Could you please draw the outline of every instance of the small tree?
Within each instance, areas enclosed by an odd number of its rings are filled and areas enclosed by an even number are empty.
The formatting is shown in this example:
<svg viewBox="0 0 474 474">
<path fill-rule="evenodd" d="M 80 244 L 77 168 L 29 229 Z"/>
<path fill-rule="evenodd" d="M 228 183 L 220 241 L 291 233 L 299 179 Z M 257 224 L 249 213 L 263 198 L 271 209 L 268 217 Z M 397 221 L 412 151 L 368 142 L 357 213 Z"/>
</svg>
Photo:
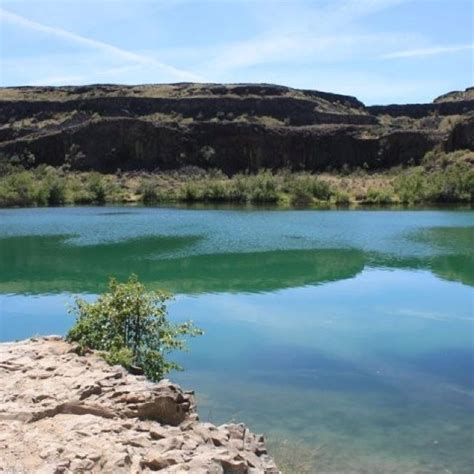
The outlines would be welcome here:
<svg viewBox="0 0 474 474">
<path fill-rule="evenodd" d="M 71 312 L 76 315 L 76 322 L 67 335 L 67 339 L 78 343 L 82 350 L 89 349 L 98 350 L 107 362 L 121 365 L 129 370 L 138 368 L 150 379 L 154 381 L 159 380 L 172 369 L 182 370 L 182 366 L 166 359 L 167 354 L 173 351 L 186 349 L 186 343 L 182 336 L 196 336 L 204 333 L 190 322 L 175 324 L 168 321 L 166 304 L 171 295 L 156 291 L 147 291 L 136 275 L 132 275 L 126 283 L 120 283 L 112 278 L 109 283 L 109 292 L 102 294 L 93 304 L 77 297 Z"/>
</svg>

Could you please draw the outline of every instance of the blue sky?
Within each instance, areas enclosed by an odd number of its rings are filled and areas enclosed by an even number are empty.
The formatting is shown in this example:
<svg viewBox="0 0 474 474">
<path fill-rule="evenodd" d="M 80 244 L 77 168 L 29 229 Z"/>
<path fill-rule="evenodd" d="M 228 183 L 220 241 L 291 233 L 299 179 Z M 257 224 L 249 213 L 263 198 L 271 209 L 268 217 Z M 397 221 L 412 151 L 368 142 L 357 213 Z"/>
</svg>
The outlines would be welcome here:
<svg viewBox="0 0 474 474">
<path fill-rule="evenodd" d="M 55 0 L 2 0 L 0 10 L 1 85 L 52 85 L 102 83 L 122 83 L 126 84 L 192 81 L 205 82 L 266 82 L 354 95 L 366 103 L 426 102 L 447 91 L 463 89 L 474 84 L 474 2 L 469 0 L 190 0 Z"/>
</svg>

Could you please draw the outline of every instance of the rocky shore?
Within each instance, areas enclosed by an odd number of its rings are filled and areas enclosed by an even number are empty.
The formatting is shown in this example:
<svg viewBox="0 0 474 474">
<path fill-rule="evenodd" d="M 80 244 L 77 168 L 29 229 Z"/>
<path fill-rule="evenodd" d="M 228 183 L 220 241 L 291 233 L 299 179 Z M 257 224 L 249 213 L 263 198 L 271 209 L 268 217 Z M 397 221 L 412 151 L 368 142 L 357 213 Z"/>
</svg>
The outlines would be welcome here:
<svg viewBox="0 0 474 474">
<path fill-rule="evenodd" d="M 156 383 L 149 382 L 143 377 L 130 374 L 120 367 L 107 365 L 97 354 L 78 355 L 76 347 L 55 336 L 0 344 L 0 472 L 13 473 L 138 473 L 159 471 L 169 473 L 258 473 L 275 474 L 279 472 L 273 460 L 267 453 L 263 436 L 252 434 L 244 424 L 229 424 L 217 426 L 199 421 L 195 409 L 193 394 L 166 380 Z"/>
</svg>

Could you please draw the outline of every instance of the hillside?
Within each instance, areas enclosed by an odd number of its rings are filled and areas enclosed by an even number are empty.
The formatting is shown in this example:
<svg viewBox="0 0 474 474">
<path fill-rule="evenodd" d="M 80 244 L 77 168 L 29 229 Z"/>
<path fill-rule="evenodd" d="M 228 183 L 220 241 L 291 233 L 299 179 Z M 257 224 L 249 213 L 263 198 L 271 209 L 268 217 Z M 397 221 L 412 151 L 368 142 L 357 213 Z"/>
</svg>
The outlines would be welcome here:
<svg viewBox="0 0 474 474">
<path fill-rule="evenodd" d="M 340 168 L 344 166 L 382 170 L 399 164 L 418 164 L 427 151 L 437 148 L 448 152 L 460 149 L 474 149 L 474 101 L 472 89 L 445 95 L 428 104 L 395 105 L 366 107 L 354 97 L 266 84 L 238 84 L 232 85 L 179 83 L 181 84 L 128 86 L 118 85 L 101 85 L 58 87 L 21 87 L 0 89 L 0 154 L 28 166 L 34 166 L 44 163 L 56 166 L 67 164 L 73 169 L 112 172 L 118 170 L 169 170 L 192 166 L 208 169 L 218 168 L 228 175 L 247 170 L 253 172 L 263 168 L 317 171 Z"/>
</svg>

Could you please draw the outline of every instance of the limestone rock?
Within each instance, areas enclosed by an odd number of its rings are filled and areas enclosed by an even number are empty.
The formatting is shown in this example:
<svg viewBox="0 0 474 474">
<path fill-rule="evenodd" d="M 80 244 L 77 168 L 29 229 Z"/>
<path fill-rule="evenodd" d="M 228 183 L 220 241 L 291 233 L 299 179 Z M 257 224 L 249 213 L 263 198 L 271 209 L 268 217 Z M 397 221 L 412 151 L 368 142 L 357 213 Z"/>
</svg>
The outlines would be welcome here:
<svg viewBox="0 0 474 474">
<path fill-rule="evenodd" d="M 230 424 L 217 427 L 209 423 L 199 423 L 192 392 L 185 392 L 167 379 L 153 384 L 143 377 L 129 374 L 120 367 L 110 366 L 94 353 L 79 356 L 74 346 L 55 336 L 0 345 L 0 471 L 38 473 L 140 473 L 160 470 L 167 473 L 279 473 L 274 463 L 267 454 L 262 437 L 253 434 L 242 424 Z"/>
</svg>

